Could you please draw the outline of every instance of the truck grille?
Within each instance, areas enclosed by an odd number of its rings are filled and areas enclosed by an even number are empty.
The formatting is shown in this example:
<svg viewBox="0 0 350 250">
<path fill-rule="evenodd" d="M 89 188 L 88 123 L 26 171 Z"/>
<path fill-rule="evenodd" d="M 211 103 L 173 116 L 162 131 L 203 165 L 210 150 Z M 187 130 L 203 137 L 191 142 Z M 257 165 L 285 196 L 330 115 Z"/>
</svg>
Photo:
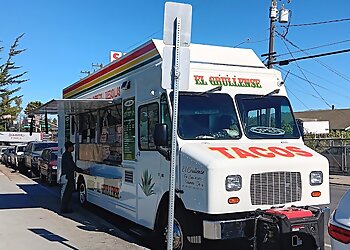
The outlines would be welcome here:
<svg viewBox="0 0 350 250">
<path fill-rule="evenodd" d="M 264 173 L 254 174 L 251 177 L 250 188 L 250 192 L 252 205 L 274 205 L 287 203 L 301 200 L 302 189 L 301 176 L 299 172 L 268 172 Z"/>
</svg>

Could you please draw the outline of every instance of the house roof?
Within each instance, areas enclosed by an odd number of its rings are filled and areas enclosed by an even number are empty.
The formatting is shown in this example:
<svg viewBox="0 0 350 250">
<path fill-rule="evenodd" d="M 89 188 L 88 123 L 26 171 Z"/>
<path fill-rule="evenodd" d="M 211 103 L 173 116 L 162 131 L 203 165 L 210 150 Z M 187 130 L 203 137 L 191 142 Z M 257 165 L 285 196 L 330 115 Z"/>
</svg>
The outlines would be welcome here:
<svg viewBox="0 0 350 250">
<path fill-rule="evenodd" d="M 331 131 L 332 130 L 349 130 L 350 128 L 350 109 L 335 109 L 333 110 L 316 110 L 310 111 L 296 112 L 294 113 L 296 118 L 305 121 L 329 121 Z"/>
</svg>

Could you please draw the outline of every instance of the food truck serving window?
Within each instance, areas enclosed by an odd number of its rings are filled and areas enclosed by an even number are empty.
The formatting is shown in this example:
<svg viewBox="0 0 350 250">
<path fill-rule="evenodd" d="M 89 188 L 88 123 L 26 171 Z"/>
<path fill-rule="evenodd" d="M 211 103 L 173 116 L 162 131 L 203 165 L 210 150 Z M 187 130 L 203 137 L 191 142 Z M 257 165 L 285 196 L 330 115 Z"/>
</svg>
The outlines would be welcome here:
<svg viewBox="0 0 350 250">
<path fill-rule="evenodd" d="M 97 111 L 93 111 L 95 112 L 89 112 L 80 114 L 79 117 L 79 130 L 81 138 L 81 143 L 95 143 L 96 141 L 96 127 Z"/>
<path fill-rule="evenodd" d="M 200 140 L 226 140 L 239 139 L 241 136 L 237 115 L 232 99 L 228 94 L 220 93 L 197 93 L 181 92 L 179 98 L 178 133 L 181 139 Z"/>
<path fill-rule="evenodd" d="M 248 138 L 255 139 L 293 139 L 300 138 L 299 131 L 295 120 L 292 111 L 290 104 L 287 98 L 283 96 L 270 96 L 248 95 L 236 95 L 236 100 L 239 108 L 239 112 L 242 122 L 244 132 Z"/>
<path fill-rule="evenodd" d="M 79 143 L 80 141 L 79 150 L 79 160 L 91 161 L 104 163 L 112 165 L 117 165 L 121 163 L 122 157 L 122 116 L 121 112 L 122 109 L 121 104 L 109 106 L 90 112 L 84 113 L 79 115 Z"/>
</svg>

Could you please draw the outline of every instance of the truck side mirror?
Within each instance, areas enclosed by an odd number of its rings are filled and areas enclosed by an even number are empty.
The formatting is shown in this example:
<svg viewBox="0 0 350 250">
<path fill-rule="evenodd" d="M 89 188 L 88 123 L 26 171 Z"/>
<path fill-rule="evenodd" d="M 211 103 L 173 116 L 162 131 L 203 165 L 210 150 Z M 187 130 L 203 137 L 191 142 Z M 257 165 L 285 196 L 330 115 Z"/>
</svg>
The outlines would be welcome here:
<svg viewBox="0 0 350 250">
<path fill-rule="evenodd" d="M 300 134 L 301 135 L 303 140 L 304 140 L 304 132 L 303 121 L 300 119 L 296 119 L 297 124 Z"/>
<path fill-rule="evenodd" d="M 156 124 L 155 126 L 154 135 L 154 139 L 155 145 L 159 147 L 160 146 L 168 146 L 168 135 L 167 124 Z"/>
<path fill-rule="evenodd" d="M 168 144 L 168 135 L 167 124 L 157 124 L 155 125 L 154 136 L 154 140 L 156 147 L 157 151 L 168 161 L 170 161 L 171 155 L 171 153 L 169 149 L 167 148 Z"/>
</svg>

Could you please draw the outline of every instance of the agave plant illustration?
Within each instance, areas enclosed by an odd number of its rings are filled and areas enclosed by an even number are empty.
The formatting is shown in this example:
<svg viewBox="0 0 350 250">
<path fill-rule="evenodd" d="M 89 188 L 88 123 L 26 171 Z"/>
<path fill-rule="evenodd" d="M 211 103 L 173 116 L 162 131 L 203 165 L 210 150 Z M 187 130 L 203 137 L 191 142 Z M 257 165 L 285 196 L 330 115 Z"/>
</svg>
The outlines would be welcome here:
<svg viewBox="0 0 350 250">
<path fill-rule="evenodd" d="M 141 183 L 139 184 L 145 195 L 148 196 L 155 194 L 153 188 L 155 184 L 154 181 L 152 184 L 153 179 L 151 174 L 147 171 L 149 170 L 145 170 L 141 178 Z"/>
</svg>

